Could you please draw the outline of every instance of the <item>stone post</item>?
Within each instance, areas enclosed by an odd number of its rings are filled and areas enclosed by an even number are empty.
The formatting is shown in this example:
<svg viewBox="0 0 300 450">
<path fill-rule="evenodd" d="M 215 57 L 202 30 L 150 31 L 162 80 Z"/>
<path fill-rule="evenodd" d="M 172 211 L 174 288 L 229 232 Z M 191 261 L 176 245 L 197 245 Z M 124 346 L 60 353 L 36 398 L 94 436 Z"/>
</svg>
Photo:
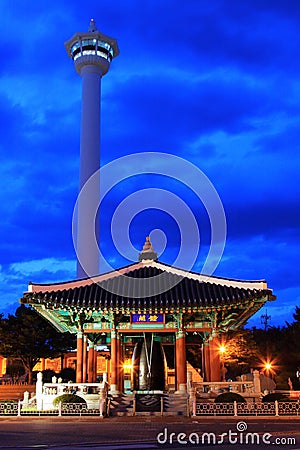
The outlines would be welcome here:
<svg viewBox="0 0 300 450">
<path fill-rule="evenodd" d="M 192 387 L 190 390 L 190 405 L 190 409 L 192 412 L 192 416 L 195 417 L 196 415 L 196 389 Z"/>
<path fill-rule="evenodd" d="M 259 372 L 258 370 L 254 370 L 253 372 L 253 376 L 254 392 L 255 393 L 261 394 L 261 390 L 260 379 Z"/>
<path fill-rule="evenodd" d="M 29 393 L 30 392 L 26 391 L 24 392 L 23 405 L 25 407 L 27 407 L 29 404 Z"/>
<path fill-rule="evenodd" d="M 104 409 L 106 394 L 104 389 L 102 388 L 100 389 L 99 400 L 99 414 L 102 419 L 104 416 Z"/>
<path fill-rule="evenodd" d="M 43 410 L 43 383 L 42 378 L 43 376 L 41 372 L 40 371 L 37 375 L 36 390 L 36 400 L 37 410 Z"/>
<path fill-rule="evenodd" d="M 187 388 L 188 392 L 190 392 L 193 386 L 192 376 L 192 372 L 191 371 L 187 371 Z"/>
</svg>

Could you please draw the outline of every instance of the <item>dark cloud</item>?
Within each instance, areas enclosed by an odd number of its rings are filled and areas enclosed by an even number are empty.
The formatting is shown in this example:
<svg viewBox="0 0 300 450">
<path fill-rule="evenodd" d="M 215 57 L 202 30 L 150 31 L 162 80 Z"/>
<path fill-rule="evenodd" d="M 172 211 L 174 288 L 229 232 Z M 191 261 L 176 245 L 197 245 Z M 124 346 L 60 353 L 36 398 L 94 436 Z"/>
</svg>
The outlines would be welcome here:
<svg viewBox="0 0 300 450">
<path fill-rule="evenodd" d="M 4 0 L 1 15 L 0 119 L 1 123 L 0 154 L 1 273 L 3 290 L 0 301 L 4 311 L 22 294 L 30 278 L 40 282 L 72 278 L 75 255 L 72 244 L 71 219 L 77 194 L 79 156 L 81 81 L 65 51 L 64 42 L 76 32 L 87 30 L 90 18 L 94 16 L 101 31 L 118 39 L 121 52 L 102 82 L 102 137 L 101 160 L 104 164 L 126 154 L 149 151 L 170 152 L 192 162 L 207 174 L 218 191 L 224 205 L 228 227 L 228 243 L 217 273 L 221 276 L 241 278 L 265 278 L 278 296 L 278 301 L 269 306 L 279 321 L 278 304 L 282 304 L 290 318 L 294 306 L 300 298 L 296 295 L 299 279 L 295 270 L 299 251 L 299 116 L 299 47 L 300 3 L 294 1 L 268 0 L 214 0 L 206 2 L 145 1 L 142 6 L 135 0 L 110 4 L 108 13 L 103 14 L 103 5 L 95 3 L 82 8 L 82 1 L 54 1 L 46 4 L 32 0 Z M 124 198 L 142 188 L 158 187 L 175 193 L 191 208 L 202 231 L 202 245 L 194 269 L 200 271 L 210 240 L 210 224 L 205 209 L 189 188 L 175 181 L 154 175 L 129 179 L 111 192 L 101 206 L 102 245 L 104 254 L 112 260 L 115 267 L 129 262 L 118 254 L 111 237 L 110 225 L 115 209 Z M 152 228 L 162 228 L 169 243 L 160 258 L 170 264 L 175 260 L 180 243 L 180 228 L 166 212 L 150 209 L 135 215 L 129 228 L 131 240 L 137 251 Z M 116 231 L 123 233 L 121 222 Z"/>
</svg>

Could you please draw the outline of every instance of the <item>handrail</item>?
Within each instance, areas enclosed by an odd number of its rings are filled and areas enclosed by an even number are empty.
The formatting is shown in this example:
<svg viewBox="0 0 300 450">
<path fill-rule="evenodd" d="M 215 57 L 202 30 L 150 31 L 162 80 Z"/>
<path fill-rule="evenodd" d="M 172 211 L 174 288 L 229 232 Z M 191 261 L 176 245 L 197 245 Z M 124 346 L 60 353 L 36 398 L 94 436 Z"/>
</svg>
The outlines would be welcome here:
<svg viewBox="0 0 300 450">
<path fill-rule="evenodd" d="M 107 411 L 106 409 L 107 417 L 111 416 L 110 415 L 111 400 L 110 396 L 109 398 L 108 396 L 107 407 Z"/>
<path fill-rule="evenodd" d="M 253 381 L 248 380 L 246 381 L 219 381 L 201 382 L 193 382 L 193 386 L 195 387 L 198 385 L 219 385 L 223 386 L 230 385 L 236 385 L 253 384 Z"/>
</svg>

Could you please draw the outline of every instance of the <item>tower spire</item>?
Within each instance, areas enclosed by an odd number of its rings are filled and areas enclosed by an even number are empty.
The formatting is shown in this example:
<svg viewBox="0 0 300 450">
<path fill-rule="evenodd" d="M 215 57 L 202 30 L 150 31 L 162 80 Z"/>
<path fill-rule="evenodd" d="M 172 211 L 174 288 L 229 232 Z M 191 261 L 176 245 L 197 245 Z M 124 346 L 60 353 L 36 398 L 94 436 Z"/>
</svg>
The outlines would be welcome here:
<svg viewBox="0 0 300 450">
<path fill-rule="evenodd" d="M 89 27 L 88 32 L 92 33 L 97 32 L 98 32 L 97 25 L 96 27 L 96 22 L 93 18 L 92 20 L 91 18 Z"/>
</svg>

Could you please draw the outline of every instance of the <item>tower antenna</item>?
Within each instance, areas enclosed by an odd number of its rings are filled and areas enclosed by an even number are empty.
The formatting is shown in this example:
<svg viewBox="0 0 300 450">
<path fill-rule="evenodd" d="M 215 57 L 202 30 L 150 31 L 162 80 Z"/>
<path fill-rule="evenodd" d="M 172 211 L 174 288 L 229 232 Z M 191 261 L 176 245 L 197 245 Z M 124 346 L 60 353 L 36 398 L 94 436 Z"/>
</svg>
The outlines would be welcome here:
<svg viewBox="0 0 300 450">
<path fill-rule="evenodd" d="M 264 327 L 264 331 L 268 331 L 267 330 L 269 327 L 269 322 L 271 321 L 271 317 L 267 312 L 267 308 L 265 314 L 262 314 L 261 317 L 261 322 Z"/>
</svg>

